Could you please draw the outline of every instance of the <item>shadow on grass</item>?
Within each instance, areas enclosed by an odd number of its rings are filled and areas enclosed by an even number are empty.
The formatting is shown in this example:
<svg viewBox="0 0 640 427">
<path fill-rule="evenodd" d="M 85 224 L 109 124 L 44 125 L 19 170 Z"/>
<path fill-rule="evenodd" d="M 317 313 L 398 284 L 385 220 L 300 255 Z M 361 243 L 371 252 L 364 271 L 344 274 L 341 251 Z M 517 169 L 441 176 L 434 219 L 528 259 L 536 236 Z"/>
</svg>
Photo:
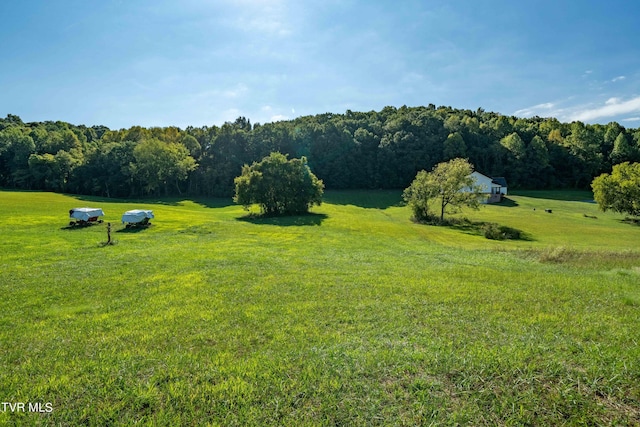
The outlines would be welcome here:
<svg viewBox="0 0 640 427">
<path fill-rule="evenodd" d="M 211 208 L 222 208 L 232 206 L 237 206 L 237 204 L 233 202 L 232 198 L 215 198 L 199 197 L 189 199 L 194 203 L 198 204 L 204 207 Z"/>
<path fill-rule="evenodd" d="M 620 220 L 620 222 L 636 226 L 640 226 L 640 218 L 633 218 L 627 217 L 624 219 Z"/>
<path fill-rule="evenodd" d="M 328 190 L 323 196 L 323 201 L 329 204 L 340 205 L 351 205 L 364 208 L 375 209 L 385 209 L 394 206 L 400 206 L 402 202 L 402 191 L 398 190 Z"/>
<path fill-rule="evenodd" d="M 511 195 L 543 199 L 563 201 L 579 201 L 592 203 L 593 199 L 593 193 L 586 190 L 518 190 L 510 192 Z"/>
<path fill-rule="evenodd" d="M 423 224 L 447 227 L 470 235 L 481 236 L 491 240 L 508 240 L 535 241 L 530 235 L 521 230 L 514 228 L 500 225 L 496 223 L 480 221 L 472 221 L 466 218 L 460 218 L 446 219 L 440 222 L 439 218 L 433 218 L 429 220 L 418 222 Z"/>
<path fill-rule="evenodd" d="M 100 225 L 103 223 L 94 222 L 93 222 L 81 225 L 69 225 L 59 228 L 62 230 L 80 230 L 90 228 L 94 226 Z"/>
<path fill-rule="evenodd" d="M 54 191 L 50 190 L 35 190 L 25 189 L 15 188 L 1 187 L 0 185 L 0 191 L 4 192 L 21 193 L 55 193 Z"/>
<path fill-rule="evenodd" d="M 235 205 L 231 198 L 196 197 L 164 197 L 160 198 L 154 197 L 144 197 L 128 199 L 120 198 L 112 198 L 96 196 L 90 196 L 70 194 L 65 194 L 68 196 L 80 201 L 93 203 L 130 204 L 147 204 L 154 205 L 177 206 L 183 205 L 185 201 L 189 201 L 207 208 L 220 208 Z"/>
<path fill-rule="evenodd" d="M 498 203 L 491 203 L 491 206 L 502 207 L 516 207 L 520 205 L 515 201 L 507 197 L 505 197 Z"/>
<path fill-rule="evenodd" d="M 118 230 L 116 230 L 116 233 L 138 233 L 147 229 L 152 226 L 151 225 L 150 223 L 149 225 L 143 226 L 133 226 L 122 228 Z"/>
<path fill-rule="evenodd" d="M 237 218 L 236 220 L 250 223 L 258 225 L 296 226 L 320 226 L 325 219 L 328 218 L 328 214 L 308 213 L 307 214 L 291 216 L 268 216 L 252 214 Z"/>
</svg>

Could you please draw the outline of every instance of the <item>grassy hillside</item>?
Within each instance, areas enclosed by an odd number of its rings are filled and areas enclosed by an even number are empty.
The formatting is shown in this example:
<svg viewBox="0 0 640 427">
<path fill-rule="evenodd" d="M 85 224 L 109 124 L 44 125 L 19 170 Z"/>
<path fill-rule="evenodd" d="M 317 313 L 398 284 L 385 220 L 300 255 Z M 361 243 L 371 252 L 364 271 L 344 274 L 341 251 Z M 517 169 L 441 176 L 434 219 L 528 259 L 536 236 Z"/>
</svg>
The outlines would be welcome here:
<svg viewBox="0 0 640 427">
<path fill-rule="evenodd" d="M 529 193 L 511 197 L 508 203 L 462 214 L 470 219 L 470 226 L 434 227 L 410 223 L 408 209 L 399 205 L 399 192 L 332 192 L 312 215 L 283 219 L 252 219 L 227 200 L 171 200 L 136 202 L 88 199 L 54 194 L 4 191 L 0 195 L 0 399 L 4 402 L 51 402 L 53 413 L 0 412 L 0 423 L 53 425 L 64 424 L 234 425 L 545 424 L 640 424 L 640 351 L 637 332 L 640 328 L 640 227 L 623 222 L 621 216 L 598 212 L 587 193 Z M 67 229 L 67 210 L 86 205 L 101 207 L 114 226 L 115 245 L 107 246 L 105 225 Z M 494 222 L 524 231 L 527 240 L 495 241 L 484 239 L 473 222 Z M 149 230 L 127 231 L 118 222 L 123 211 L 135 208 L 152 208 L 157 216 Z"/>
</svg>

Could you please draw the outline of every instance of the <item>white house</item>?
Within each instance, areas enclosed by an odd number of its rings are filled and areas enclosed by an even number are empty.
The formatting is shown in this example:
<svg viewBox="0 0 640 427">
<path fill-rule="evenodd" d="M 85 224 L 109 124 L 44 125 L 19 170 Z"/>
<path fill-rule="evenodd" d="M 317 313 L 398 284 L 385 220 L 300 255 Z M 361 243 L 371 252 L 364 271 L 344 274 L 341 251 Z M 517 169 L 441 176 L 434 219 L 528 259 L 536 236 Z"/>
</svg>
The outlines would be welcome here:
<svg viewBox="0 0 640 427">
<path fill-rule="evenodd" d="M 502 200 L 503 196 L 507 195 L 507 184 L 505 178 L 501 177 L 492 178 L 475 171 L 470 175 L 474 178 L 475 184 L 481 188 L 481 194 L 487 197 L 482 197 L 481 203 L 496 203 Z M 466 189 L 462 191 L 470 191 Z"/>
</svg>

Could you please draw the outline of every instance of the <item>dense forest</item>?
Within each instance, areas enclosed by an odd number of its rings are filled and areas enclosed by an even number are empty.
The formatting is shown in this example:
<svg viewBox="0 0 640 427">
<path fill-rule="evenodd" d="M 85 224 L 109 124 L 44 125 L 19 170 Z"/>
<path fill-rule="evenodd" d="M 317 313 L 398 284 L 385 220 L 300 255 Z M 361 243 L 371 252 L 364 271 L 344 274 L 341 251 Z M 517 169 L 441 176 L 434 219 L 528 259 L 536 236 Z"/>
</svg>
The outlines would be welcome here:
<svg viewBox="0 0 640 427">
<path fill-rule="evenodd" d="M 626 129 L 617 123 L 590 125 L 579 122 L 562 123 L 553 118 L 516 118 L 482 110 L 472 111 L 431 105 L 424 107 L 386 107 L 380 111 L 329 113 L 260 125 L 242 117 L 221 126 L 152 128 L 135 127 L 113 131 L 104 126 L 74 125 L 59 121 L 24 123 L 18 116 L 10 115 L 0 121 L 0 186 L 7 188 L 44 190 L 111 197 L 134 197 L 150 195 L 179 195 L 231 196 L 233 192 L 233 179 L 240 174 L 243 165 L 258 161 L 275 150 L 293 157 L 306 156 L 310 167 L 329 189 L 351 189 L 406 188 L 421 169 L 429 170 L 437 163 L 458 157 L 468 158 L 477 170 L 487 175 L 506 177 L 511 188 L 588 188 L 593 178 L 603 172 L 610 172 L 613 165 L 627 161 L 640 161 L 640 129 Z"/>
</svg>

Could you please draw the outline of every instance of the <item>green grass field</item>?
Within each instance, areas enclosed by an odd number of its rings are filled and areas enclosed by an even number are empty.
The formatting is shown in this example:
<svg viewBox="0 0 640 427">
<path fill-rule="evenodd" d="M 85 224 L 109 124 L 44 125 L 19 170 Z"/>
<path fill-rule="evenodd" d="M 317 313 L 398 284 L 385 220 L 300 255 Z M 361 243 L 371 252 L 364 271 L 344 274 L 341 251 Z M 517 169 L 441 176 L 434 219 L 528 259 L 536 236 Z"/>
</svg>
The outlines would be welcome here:
<svg viewBox="0 0 640 427">
<path fill-rule="evenodd" d="M 435 227 L 411 223 L 409 209 L 399 205 L 400 192 L 327 192 L 325 203 L 310 215 L 290 218 L 252 218 L 228 200 L 168 200 L 136 202 L 82 198 L 49 193 L 1 191 L 0 202 L 0 402 L 51 403 L 52 412 L 13 411 L 0 405 L 0 424 L 11 425 L 464 425 L 640 425 L 640 226 L 624 222 L 624 216 L 599 212 L 589 193 L 531 192 L 509 197 L 507 203 L 459 213 L 473 222 L 488 221 L 522 230 L 525 240 L 489 241 L 472 226 Z M 106 225 L 68 230 L 68 209 L 82 206 L 102 207 L 113 226 L 114 245 L 106 246 Z M 123 211 L 136 208 L 152 209 L 157 217 L 149 229 L 128 231 L 118 222 Z"/>
</svg>

